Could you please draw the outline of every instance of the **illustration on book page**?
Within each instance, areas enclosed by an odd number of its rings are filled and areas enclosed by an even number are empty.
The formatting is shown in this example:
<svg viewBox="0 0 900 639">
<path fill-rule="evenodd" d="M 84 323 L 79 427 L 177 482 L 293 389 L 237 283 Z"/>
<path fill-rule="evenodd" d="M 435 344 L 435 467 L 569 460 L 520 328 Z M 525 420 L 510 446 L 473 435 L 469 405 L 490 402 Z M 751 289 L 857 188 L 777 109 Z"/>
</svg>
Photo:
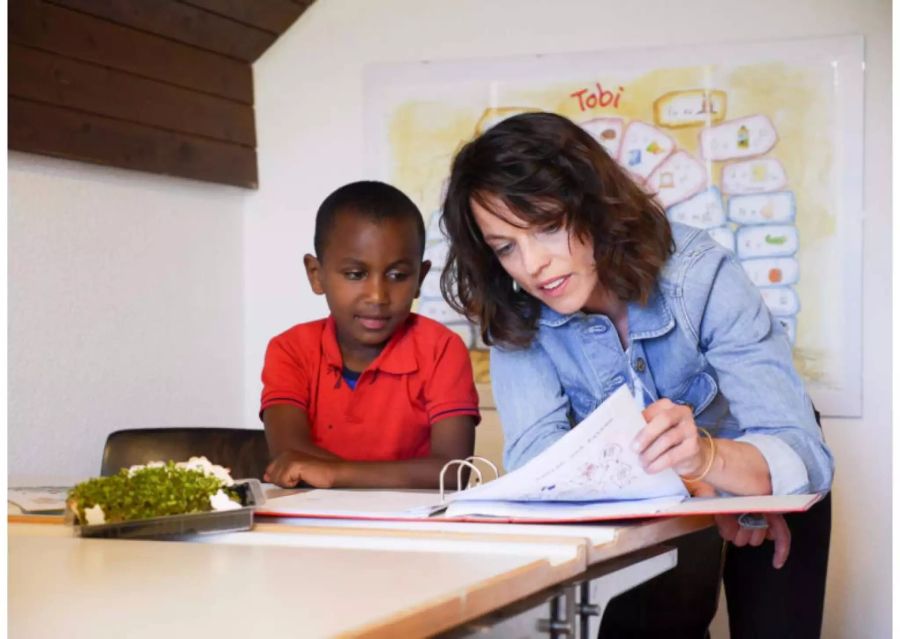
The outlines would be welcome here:
<svg viewBox="0 0 900 639">
<path fill-rule="evenodd" d="M 645 473 L 631 445 L 634 438 L 645 424 L 643 418 L 627 388 L 624 384 L 584 420 L 540 454 L 521 467 L 492 482 L 449 496 L 449 501 L 472 500 L 548 501 L 597 501 L 642 499 L 677 495 L 688 496 L 681 480 L 672 469 L 654 474 Z"/>
</svg>

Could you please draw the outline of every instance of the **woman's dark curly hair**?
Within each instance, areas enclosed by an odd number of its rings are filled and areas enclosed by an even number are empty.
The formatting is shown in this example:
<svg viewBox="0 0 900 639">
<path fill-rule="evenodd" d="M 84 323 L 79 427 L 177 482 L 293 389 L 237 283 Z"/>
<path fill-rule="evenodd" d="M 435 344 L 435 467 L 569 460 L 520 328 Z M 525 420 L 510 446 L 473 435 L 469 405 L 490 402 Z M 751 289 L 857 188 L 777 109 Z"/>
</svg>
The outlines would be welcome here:
<svg viewBox="0 0 900 639">
<path fill-rule="evenodd" d="M 592 241 L 599 282 L 622 301 L 646 303 L 661 269 L 674 249 L 671 228 L 660 205 L 636 184 L 591 135 L 566 118 L 550 113 L 526 113 L 504 120 L 462 147 L 454 159 L 443 207 L 441 226 L 451 245 L 441 280 L 442 293 L 449 305 L 479 325 L 484 343 L 526 348 L 533 340 L 541 303 L 524 292 L 515 292 L 510 278 L 483 237 L 472 215 L 472 201 L 491 211 L 491 201 L 500 201 L 517 214 L 524 224 L 546 227 L 561 223 L 583 241 Z"/>
</svg>

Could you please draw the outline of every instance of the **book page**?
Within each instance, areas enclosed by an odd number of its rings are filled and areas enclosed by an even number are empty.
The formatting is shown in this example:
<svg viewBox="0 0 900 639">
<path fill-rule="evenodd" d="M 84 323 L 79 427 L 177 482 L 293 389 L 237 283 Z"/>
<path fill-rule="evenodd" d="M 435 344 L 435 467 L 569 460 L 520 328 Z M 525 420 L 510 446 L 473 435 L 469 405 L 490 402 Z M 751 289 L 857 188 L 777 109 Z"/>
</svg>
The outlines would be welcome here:
<svg viewBox="0 0 900 639">
<path fill-rule="evenodd" d="M 266 491 L 266 501 L 264 505 L 256 509 L 257 513 L 272 515 L 316 517 L 343 517 L 409 519 L 425 518 L 442 508 L 437 491 L 357 489 L 350 490 L 334 489 L 315 489 L 285 490 L 275 488 Z"/>
<path fill-rule="evenodd" d="M 645 499 L 672 496 L 688 497 L 688 493 L 682 481 L 671 468 L 653 475 L 646 473 L 631 446 L 636 435 L 645 426 L 645 422 L 627 386 L 623 385 L 584 420 L 549 447 L 523 466 L 494 481 L 450 495 L 448 501 L 478 500 L 586 502 Z"/>
<path fill-rule="evenodd" d="M 536 502 L 464 500 L 451 503 L 443 515 L 448 518 L 464 517 L 514 519 L 520 521 L 590 521 L 649 516 L 666 511 L 682 502 L 682 496 L 672 496 L 632 501 L 576 502 L 544 501 Z"/>
</svg>

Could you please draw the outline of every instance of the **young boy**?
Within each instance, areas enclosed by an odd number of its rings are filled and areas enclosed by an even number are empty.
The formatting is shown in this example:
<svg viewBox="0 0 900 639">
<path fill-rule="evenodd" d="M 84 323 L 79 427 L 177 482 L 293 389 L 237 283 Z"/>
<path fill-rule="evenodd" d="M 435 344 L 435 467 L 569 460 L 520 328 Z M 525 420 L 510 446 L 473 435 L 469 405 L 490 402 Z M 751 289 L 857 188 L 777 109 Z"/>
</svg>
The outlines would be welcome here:
<svg viewBox="0 0 900 639">
<path fill-rule="evenodd" d="M 445 462 L 473 455 L 475 425 L 479 421 L 478 400 L 467 350 L 460 337 L 439 323 L 409 311 L 431 264 L 423 260 L 425 235 L 422 216 L 415 204 L 398 189 L 380 182 L 365 181 L 344 185 L 326 198 L 317 212 L 314 240 L 315 255 L 304 255 L 304 263 L 313 292 L 326 296 L 330 317 L 298 325 L 270 340 L 264 361 L 261 413 L 272 458 L 264 479 L 287 488 L 302 483 L 319 487 L 435 488 Z M 447 472 L 448 486 L 455 483 L 456 472 Z"/>
</svg>

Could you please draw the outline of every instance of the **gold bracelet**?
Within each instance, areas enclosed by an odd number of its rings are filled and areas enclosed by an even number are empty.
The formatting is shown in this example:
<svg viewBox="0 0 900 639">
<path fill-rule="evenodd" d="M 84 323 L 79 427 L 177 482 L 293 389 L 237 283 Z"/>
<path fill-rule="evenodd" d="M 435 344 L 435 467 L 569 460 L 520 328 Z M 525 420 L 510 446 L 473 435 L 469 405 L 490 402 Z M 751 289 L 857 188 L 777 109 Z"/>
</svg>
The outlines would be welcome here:
<svg viewBox="0 0 900 639">
<path fill-rule="evenodd" d="M 710 471 L 714 461 L 716 453 L 716 445 L 714 440 L 706 428 L 698 428 L 698 431 L 704 435 L 709 442 L 710 446 L 710 451 L 709 460 L 706 465 L 706 466 L 701 474 L 692 478 L 682 477 L 682 480 L 687 483 L 694 483 L 703 480 Z"/>
</svg>

